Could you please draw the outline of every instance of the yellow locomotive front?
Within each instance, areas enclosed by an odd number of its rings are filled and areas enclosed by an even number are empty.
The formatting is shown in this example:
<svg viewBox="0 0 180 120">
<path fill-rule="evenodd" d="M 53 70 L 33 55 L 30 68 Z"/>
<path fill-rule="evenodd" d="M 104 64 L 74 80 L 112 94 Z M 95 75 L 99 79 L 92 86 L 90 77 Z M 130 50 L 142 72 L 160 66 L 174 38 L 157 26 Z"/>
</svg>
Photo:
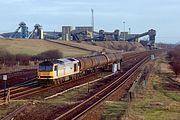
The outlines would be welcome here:
<svg viewBox="0 0 180 120">
<path fill-rule="evenodd" d="M 43 62 L 39 64 L 38 75 L 38 79 L 43 81 L 44 80 L 53 80 L 54 78 L 54 70 L 55 64 L 50 61 L 47 61 Z"/>
<path fill-rule="evenodd" d="M 38 79 L 41 81 L 47 81 L 51 83 L 52 82 L 59 81 L 60 83 L 64 81 L 68 80 L 74 76 L 72 75 L 79 73 L 79 61 L 74 58 L 65 58 L 61 59 L 58 59 L 50 61 L 45 61 L 39 64 L 38 75 Z"/>
</svg>

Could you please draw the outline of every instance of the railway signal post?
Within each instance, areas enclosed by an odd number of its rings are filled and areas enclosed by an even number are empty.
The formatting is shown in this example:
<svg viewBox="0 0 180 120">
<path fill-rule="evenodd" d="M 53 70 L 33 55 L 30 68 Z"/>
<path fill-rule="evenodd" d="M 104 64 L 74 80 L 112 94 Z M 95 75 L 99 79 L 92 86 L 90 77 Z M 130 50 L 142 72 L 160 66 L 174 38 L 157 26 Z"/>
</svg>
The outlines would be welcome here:
<svg viewBox="0 0 180 120">
<path fill-rule="evenodd" d="M 3 75 L 4 85 L 4 100 L 6 100 L 6 87 L 7 75 Z"/>
</svg>

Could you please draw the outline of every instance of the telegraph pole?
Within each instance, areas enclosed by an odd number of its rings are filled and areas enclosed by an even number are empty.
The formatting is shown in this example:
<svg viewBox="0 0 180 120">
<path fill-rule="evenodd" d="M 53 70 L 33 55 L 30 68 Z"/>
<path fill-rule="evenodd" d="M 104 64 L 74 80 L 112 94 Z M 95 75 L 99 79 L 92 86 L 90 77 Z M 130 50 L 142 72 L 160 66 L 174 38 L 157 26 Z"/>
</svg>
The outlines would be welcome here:
<svg viewBox="0 0 180 120">
<path fill-rule="evenodd" d="M 123 21 L 124 29 L 124 42 L 125 40 L 125 21 Z"/>
<path fill-rule="evenodd" d="M 129 34 L 131 34 L 131 28 L 129 28 Z"/>
<path fill-rule="evenodd" d="M 94 40 L 94 9 L 91 9 L 92 16 L 91 20 L 92 30 L 92 36 Z"/>
</svg>

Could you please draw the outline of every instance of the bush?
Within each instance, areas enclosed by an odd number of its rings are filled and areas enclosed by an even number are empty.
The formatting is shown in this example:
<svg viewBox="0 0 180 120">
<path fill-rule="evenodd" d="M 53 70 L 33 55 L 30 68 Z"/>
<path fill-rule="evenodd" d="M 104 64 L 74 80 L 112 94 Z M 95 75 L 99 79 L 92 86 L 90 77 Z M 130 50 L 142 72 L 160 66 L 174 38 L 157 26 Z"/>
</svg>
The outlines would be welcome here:
<svg viewBox="0 0 180 120">
<path fill-rule="evenodd" d="M 63 57 L 63 56 L 62 52 L 61 52 L 57 50 L 52 50 L 46 51 L 34 56 L 30 56 L 25 54 L 20 54 L 14 55 L 5 50 L 1 50 L 0 53 L 0 64 L 4 64 L 8 66 L 12 66 L 17 64 L 24 65 L 29 65 L 29 62 L 30 60 L 35 61 L 39 60 L 52 59 L 58 59 Z"/>
<path fill-rule="evenodd" d="M 172 66 L 171 68 L 175 73 L 177 76 L 180 72 L 180 64 L 179 60 L 175 60 L 169 64 Z"/>
<path fill-rule="evenodd" d="M 16 62 L 19 62 L 20 65 L 29 65 L 29 61 L 31 58 L 31 56 L 24 54 L 17 54 L 16 57 Z"/>
<path fill-rule="evenodd" d="M 180 51 L 179 53 L 180 49 L 180 45 L 177 46 L 172 50 L 168 52 L 168 56 L 171 62 L 170 61 L 171 68 L 175 73 L 177 76 L 180 72 Z"/>
<path fill-rule="evenodd" d="M 1 64 L 5 64 L 9 66 L 15 65 L 16 63 L 16 56 L 10 53 L 5 50 L 1 50 L 0 53 L 0 62 Z"/>
<path fill-rule="evenodd" d="M 58 59 L 63 57 L 63 53 L 58 50 L 48 50 L 50 51 L 46 51 L 39 54 L 35 56 L 33 56 L 33 59 L 41 60 L 50 59 Z"/>
</svg>

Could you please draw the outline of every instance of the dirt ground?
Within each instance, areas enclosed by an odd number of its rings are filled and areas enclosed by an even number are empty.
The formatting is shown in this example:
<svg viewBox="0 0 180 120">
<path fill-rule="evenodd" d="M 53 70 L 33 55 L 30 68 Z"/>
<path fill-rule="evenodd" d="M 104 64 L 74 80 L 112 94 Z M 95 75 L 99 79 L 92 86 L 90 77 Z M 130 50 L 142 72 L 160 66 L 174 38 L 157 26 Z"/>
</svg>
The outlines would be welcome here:
<svg viewBox="0 0 180 120">
<path fill-rule="evenodd" d="M 169 64 L 165 63 L 161 63 L 160 66 L 161 72 L 164 73 L 173 73 L 173 72 L 170 68 L 171 66 Z"/>
<path fill-rule="evenodd" d="M 55 119 L 61 112 L 63 106 L 64 110 L 65 112 L 66 110 L 64 109 L 69 109 L 69 108 L 74 106 L 76 104 L 72 104 L 70 107 L 69 104 L 67 108 L 65 105 L 59 104 L 51 104 L 43 103 L 39 103 L 36 105 L 31 105 L 29 106 L 19 114 L 17 115 L 19 116 L 14 117 L 14 120 L 29 120 L 27 119 L 36 120 L 51 120 Z"/>
<path fill-rule="evenodd" d="M 180 75 L 178 75 L 178 76 L 175 80 L 180 83 Z"/>
</svg>

